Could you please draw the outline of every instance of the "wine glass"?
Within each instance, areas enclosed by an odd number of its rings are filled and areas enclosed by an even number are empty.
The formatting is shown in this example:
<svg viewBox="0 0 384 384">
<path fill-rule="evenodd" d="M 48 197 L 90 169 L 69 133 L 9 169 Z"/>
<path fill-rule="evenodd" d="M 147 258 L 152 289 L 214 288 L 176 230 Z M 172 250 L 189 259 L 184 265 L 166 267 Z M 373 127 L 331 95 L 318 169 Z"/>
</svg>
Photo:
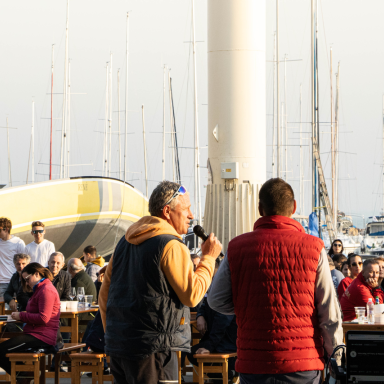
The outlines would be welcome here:
<svg viewBox="0 0 384 384">
<path fill-rule="evenodd" d="M 85 295 L 84 287 L 78 287 L 77 291 L 77 295 L 79 303 L 84 301 L 83 300 Z"/>
<path fill-rule="evenodd" d="M 73 300 L 76 296 L 76 289 L 75 287 L 71 287 L 70 289 L 69 296 L 72 301 L 73 301 Z"/>
</svg>

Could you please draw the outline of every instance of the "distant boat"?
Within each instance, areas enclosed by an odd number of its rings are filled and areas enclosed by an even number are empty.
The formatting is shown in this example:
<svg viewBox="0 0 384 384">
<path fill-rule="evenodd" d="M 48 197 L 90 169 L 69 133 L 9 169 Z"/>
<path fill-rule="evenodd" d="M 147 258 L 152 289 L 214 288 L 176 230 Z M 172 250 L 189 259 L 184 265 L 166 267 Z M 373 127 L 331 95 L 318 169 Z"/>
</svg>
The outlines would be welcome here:
<svg viewBox="0 0 384 384">
<path fill-rule="evenodd" d="M 11 233 L 23 239 L 26 244 L 34 241 L 31 231 L 31 222 L 39 220 L 45 224 L 46 232 L 45 238 L 53 242 L 57 250 L 63 253 L 67 260 L 72 257 L 81 257 L 83 248 L 88 245 L 94 245 L 97 249 L 97 253 L 102 256 L 110 255 L 118 241 L 124 234 L 129 226 L 148 213 L 148 200 L 144 195 L 129 184 L 117 179 L 102 177 L 85 176 L 47 181 L 1 189 L 0 198 L 1 216 L 9 218 L 13 225 Z"/>
</svg>

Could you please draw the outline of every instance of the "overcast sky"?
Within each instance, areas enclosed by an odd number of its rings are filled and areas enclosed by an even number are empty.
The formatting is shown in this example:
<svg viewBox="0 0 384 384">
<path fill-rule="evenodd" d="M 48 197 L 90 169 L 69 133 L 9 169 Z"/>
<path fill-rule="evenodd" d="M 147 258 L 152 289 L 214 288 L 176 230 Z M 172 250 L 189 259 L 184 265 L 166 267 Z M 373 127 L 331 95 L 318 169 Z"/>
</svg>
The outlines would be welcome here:
<svg viewBox="0 0 384 384">
<path fill-rule="evenodd" d="M 70 167 L 70 176 L 101 175 L 103 153 L 103 136 L 105 108 L 106 64 L 113 52 L 113 132 L 118 131 L 117 70 L 121 71 L 121 94 L 120 111 L 125 109 L 125 56 L 126 12 L 130 10 L 129 107 L 128 128 L 130 133 L 128 148 L 129 179 L 136 188 L 145 191 L 141 107 L 145 105 L 150 192 L 161 178 L 163 99 L 163 64 L 171 68 L 179 146 L 187 147 L 193 146 L 193 77 L 191 51 L 191 4 L 189 0 L 159 0 L 111 1 L 70 0 L 69 56 L 71 63 L 71 88 L 73 93 L 85 93 L 71 96 L 71 164 L 88 164 Z M 333 46 L 333 67 L 335 75 L 340 61 L 340 90 L 341 96 L 339 206 L 346 214 L 365 215 L 379 214 L 382 208 L 382 107 L 384 55 L 380 42 L 384 32 L 382 18 L 384 3 L 378 0 L 369 1 L 321 0 L 319 4 L 319 45 L 321 145 L 322 159 L 327 177 L 330 178 L 330 95 L 329 48 Z M 4 127 L 8 116 L 9 126 L 18 128 L 10 131 L 10 142 L 13 185 L 26 183 L 31 125 L 31 102 L 35 100 L 35 182 L 48 179 L 51 53 L 55 43 L 53 164 L 59 164 L 65 41 L 66 0 L 19 1 L 15 2 L 2 2 L 0 16 L 1 49 L 0 94 L 0 126 Z M 280 59 L 287 53 L 289 61 L 287 65 L 287 99 L 289 136 L 288 159 L 288 177 L 299 201 L 299 158 L 298 135 L 300 115 L 299 92 L 301 83 L 303 98 L 302 111 L 303 131 L 309 132 L 310 110 L 310 2 L 303 0 L 280 0 Z M 196 0 L 197 67 L 201 163 L 204 167 L 207 159 L 207 65 L 207 0 Z M 267 175 L 271 177 L 272 99 L 273 66 L 267 62 Z M 193 150 L 182 147 L 180 151 L 182 179 L 187 188 L 193 192 Z M 266 17 L 267 61 L 273 58 L 273 36 L 275 29 L 275 1 L 268 0 Z M 6 130 L 0 128 L 0 184 L 8 184 L 8 172 Z M 309 147 L 304 147 L 305 191 L 305 214 L 309 214 L 311 186 L 310 179 Z M 118 177 L 118 137 L 113 136 L 112 165 L 113 177 Z M 167 178 L 173 178 L 170 158 L 171 144 L 167 139 Z M 284 103 L 284 66 L 281 64 L 281 99 Z M 166 123 L 169 131 L 169 105 L 166 101 Z M 202 170 L 202 186 L 207 184 L 207 174 Z M 54 179 L 58 177 L 59 167 L 53 166 Z M 122 131 L 124 130 L 124 113 L 120 112 Z M 362 225 L 361 217 L 354 217 L 356 224 Z M 202 188 L 202 201 L 205 202 L 205 188 Z"/>
</svg>

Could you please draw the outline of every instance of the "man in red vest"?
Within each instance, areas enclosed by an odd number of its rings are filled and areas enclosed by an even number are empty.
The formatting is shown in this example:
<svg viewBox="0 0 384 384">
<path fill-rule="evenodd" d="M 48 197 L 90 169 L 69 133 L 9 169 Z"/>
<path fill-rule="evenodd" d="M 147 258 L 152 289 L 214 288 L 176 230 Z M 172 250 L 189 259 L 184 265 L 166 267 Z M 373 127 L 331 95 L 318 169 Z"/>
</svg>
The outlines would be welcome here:
<svg viewBox="0 0 384 384">
<path fill-rule="evenodd" d="M 320 383 L 320 371 L 324 369 L 324 349 L 330 355 L 335 347 L 343 343 L 343 337 L 341 316 L 322 239 L 307 234 L 299 223 L 291 218 L 296 210 L 296 203 L 291 186 L 280 178 L 267 180 L 260 190 L 259 197 L 259 212 L 262 217 L 256 221 L 253 231 L 236 237 L 229 243 L 227 253 L 213 281 L 208 297 L 208 303 L 214 310 L 227 315 L 236 314 L 238 327 L 236 371 L 240 373 L 241 384 L 270 383 Z"/>
</svg>

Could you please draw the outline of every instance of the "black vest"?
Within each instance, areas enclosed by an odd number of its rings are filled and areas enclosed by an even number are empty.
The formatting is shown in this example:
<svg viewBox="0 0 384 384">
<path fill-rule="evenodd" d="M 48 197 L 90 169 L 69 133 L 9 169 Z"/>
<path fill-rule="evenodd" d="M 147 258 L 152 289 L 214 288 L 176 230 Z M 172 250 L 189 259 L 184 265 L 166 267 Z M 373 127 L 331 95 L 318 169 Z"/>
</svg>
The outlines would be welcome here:
<svg viewBox="0 0 384 384">
<path fill-rule="evenodd" d="M 170 235 L 160 235 L 147 240 L 139 245 L 129 244 L 123 236 L 114 251 L 112 273 L 107 304 L 107 325 L 105 339 L 107 353 L 112 356 L 123 357 L 134 360 L 142 359 L 156 352 L 179 351 L 189 352 L 191 336 L 190 327 L 190 313 L 189 308 L 183 305 L 161 271 L 160 262 L 165 245 L 172 240 L 181 241 L 177 237 Z"/>
</svg>

